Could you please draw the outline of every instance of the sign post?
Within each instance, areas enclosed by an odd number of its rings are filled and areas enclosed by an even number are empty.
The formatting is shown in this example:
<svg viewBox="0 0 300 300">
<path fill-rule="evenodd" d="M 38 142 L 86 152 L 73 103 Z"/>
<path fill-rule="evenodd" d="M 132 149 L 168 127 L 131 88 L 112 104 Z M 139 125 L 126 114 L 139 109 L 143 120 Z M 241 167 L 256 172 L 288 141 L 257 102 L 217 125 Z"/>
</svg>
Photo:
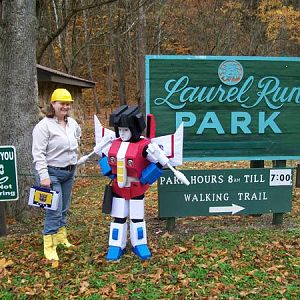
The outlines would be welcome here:
<svg viewBox="0 0 300 300">
<path fill-rule="evenodd" d="M 6 235 L 6 222 L 5 209 L 5 205 L 4 201 L 13 201 L 18 200 L 19 195 L 18 192 L 17 168 L 16 157 L 16 151 L 14 146 L 0 146 L 0 236 Z"/>
<path fill-rule="evenodd" d="M 283 213 L 274 213 L 273 216 L 272 224 L 275 225 L 279 225 L 283 223 Z M 273 164 L 274 167 L 277 168 L 282 168 L 286 167 L 286 160 L 276 160 Z"/>
<path fill-rule="evenodd" d="M 166 170 L 158 182 L 159 208 L 159 217 L 164 218 L 170 218 L 191 216 L 232 215 L 255 215 L 260 214 L 273 213 L 273 224 L 279 224 L 283 213 L 291 211 L 291 205 L 293 185 L 293 173 L 291 168 L 253 169 L 199 170 L 189 170 L 183 171 L 191 184 L 187 187 L 179 182 L 170 171 Z"/>
<path fill-rule="evenodd" d="M 5 207 L 5 203 L 1 202 L 0 203 L 0 236 L 5 236 L 7 234 L 6 223 Z"/>
</svg>

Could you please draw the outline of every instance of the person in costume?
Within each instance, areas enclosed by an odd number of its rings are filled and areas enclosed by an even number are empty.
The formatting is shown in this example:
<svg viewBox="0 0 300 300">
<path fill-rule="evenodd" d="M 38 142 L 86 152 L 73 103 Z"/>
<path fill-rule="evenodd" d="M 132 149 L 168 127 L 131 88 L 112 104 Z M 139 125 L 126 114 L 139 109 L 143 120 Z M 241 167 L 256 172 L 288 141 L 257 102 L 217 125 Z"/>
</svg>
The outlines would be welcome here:
<svg viewBox="0 0 300 300">
<path fill-rule="evenodd" d="M 161 176 L 163 167 L 168 166 L 172 168 L 170 164 L 170 160 L 166 154 L 155 141 L 153 128 L 147 128 L 148 134 L 148 139 L 140 136 L 146 127 L 146 123 L 144 117 L 139 111 L 138 106 L 131 106 L 124 105 L 114 111 L 110 116 L 109 125 L 114 128 L 115 132 L 97 125 L 95 121 L 96 138 L 100 136 L 95 147 L 93 152 L 85 158 L 96 152 L 100 157 L 99 163 L 103 174 L 112 179 L 112 189 L 113 193 L 111 210 L 110 214 L 114 218 L 110 225 L 109 242 L 109 248 L 106 256 L 107 260 L 116 260 L 120 258 L 124 252 L 127 241 L 127 230 L 128 228 L 127 219 L 129 216 L 130 222 L 130 237 L 132 248 L 134 253 L 143 260 L 150 258 L 151 254 L 147 244 L 147 239 L 146 226 L 144 218 L 144 199 L 145 193 L 151 184 L 153 183 Z M 182 156 L 182 133 L 180 138 L 181 147 L 177 147 L 181 162 Z M 176 170 L 184 183 L 189 184 L 183 174 Z M 176 147 L 173 145 L 173 152 Z M 180 134 L 183 127 L 181 125 Z"/>
<path fill-rule="evenodd" d="M 59 197 L 58 208 L 56 211 L 50 210 L 45 210 L 45 216 L 43 233 L 44 249 L 44 254 L 47 259 L 52 260 L 59 260 L 56 249 L 57 245 L 61 244 L 68 248 L 74 246 L 68 241 L 66 228 L 67 222 L 67 215 L 70 205 L 71 192 L 74 180 L 75 169 L 77 163 L 78 145 L 81 134 L 81 130 L 77 122 L 68 115 L 74 100 L 67 89 L 58 88 L 51 94 L 51 102 L 46 115 L 34 128 L 33 133 L 32 153 L 34 166 L 37 176 L 37 181 L 41 187 L 50 188 L 55 191 L 59 192 Z"/>
</svg>

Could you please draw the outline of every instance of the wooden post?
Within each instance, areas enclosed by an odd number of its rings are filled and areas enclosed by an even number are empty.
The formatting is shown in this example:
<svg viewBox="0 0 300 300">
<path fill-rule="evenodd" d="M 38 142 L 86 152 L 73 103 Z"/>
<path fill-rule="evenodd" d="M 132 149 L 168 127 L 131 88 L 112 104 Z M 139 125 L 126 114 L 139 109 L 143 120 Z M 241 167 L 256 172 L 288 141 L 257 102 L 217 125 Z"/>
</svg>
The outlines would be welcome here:
<svg viewBox="0 0 300 300">
<path fill-rule="evenodd" d="M 283 213 L 274 213 L 273 216 L 272 224 L 275 225 L 281 225 L 283 222 Z M 285 168 L 286 166 L 286 160 L 276 160 L 274 161 L 273 162 L 273 167 L 276 168 Z"/>
<path fill-rule="evenodd" d="M 251 160 L 250 163 L 250 168 L 264 168 L 264 160 Z"/>
<path fill-rule="evenodd" d="M 7 234 L 6 223 L 5 205 L 6 204 L 2 201 L 0 201 L 0 236 L 5 236 Z"/>
<path fill-rule="evenodd" d="M 167 225 L 166 223 L 166 225 L 167 231 L 171 232 L 174 231 L 175 227 L 175 217 L 168 217 L 170 218 L 166 218 Z"/>
<path fill-rule="evenodd" d="M 250 163 L 250 168 L 264 168 L 264 160 L 251 160 Z M 252 214 L 251 216 L 255 217 L 259 217 L 263 215 L 261 214 Z"/>
</svg>

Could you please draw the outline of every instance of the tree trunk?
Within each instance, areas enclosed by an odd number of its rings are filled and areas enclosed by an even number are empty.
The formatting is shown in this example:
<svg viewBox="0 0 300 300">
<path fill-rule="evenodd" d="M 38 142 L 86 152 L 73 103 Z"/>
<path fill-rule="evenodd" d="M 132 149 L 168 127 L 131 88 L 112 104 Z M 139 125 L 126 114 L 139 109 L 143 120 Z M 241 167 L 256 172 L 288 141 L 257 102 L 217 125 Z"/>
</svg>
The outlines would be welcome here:
<svg viewBox="0 0 300 300">
<path fill-rule="evenodd" d="M 159 0 L 159 7 L 156 19 L 157 29 L 157 55 L 160 55 L 161 49 L 160 50 L 161 46 L 162 28 L 161 18 L 163 7 L 163 0 Z"/>
<path fill-rule="evenodd" d="M 90 46 L 88 42 L 88 29 L 86 11 L 83 11 L 84 30 L 84 36 L 86 47 L 86 56 L 88 69 L 89 75 L 89 79 L 93 81 L 93 73 L 92 66 Z M 96 87 L 94 85 L 93 90 L 93 95 L 94 103 L 96 111 L 96 115 L 100 113 L 100 107 L 96 91 Z"/>
<path fill-rule="evenodd" d="M 109 24 L 108 51 L 108 68 L 107 81 L 107 85 L 108 103 L 111 108 L 112 104 L 112 100 L 113 94 L 112 96 L 113 88 L 113 73 L 112 58 L 113 54 L 112 51 L 113 43 L 113 39 L 112 18 L 112 14 L 111 7 L 109 7 L 109 19 L 108 24 Z"/>
<path fill-rule="evenodd" d="M 137 87 L 139 92 L 138 97 L 138 104 L 141 111 L 144 112 L 145 106 L 145 56 L 146 52 L 145 39 L 145 16 L 143 3 L 139 3 L 138 16 L 138 24 L 137 53 L 137 61 L 138 87 Z"/>
<path fill-rule="evenodd" d="M 20 219 L 27 207 L 28 195 L 29 188 L 33 181 L 33 177 L 21 175 L 31 173 L 32 165 L 31 146 L 32 134 L 32 130 L 37 121 L 38 116 L 37 95 L 36 58 L 36 0 L 2 0 L 2 18 L 0 40 L 0 109 L 1 113 L 0 124 L 0 145 L 15 145 L 17 154 L 17 161 L 19 192 L 19 200 L 7 203 L 7 211 L 9 215 Z"/>
<path fill-rule="evenodd" d="M 118 83 L 118 90 L 120 105 L 122 105 L 127 104 L 126 97 L 125 83 L 124 68 L 123 64 L 124 64 L 122 57 L 122 51 L 120 51 L 120 47 L 119 42 L 120 44 L 120 38 L 118 34 L 114 34 L 113 36 L 114 44 L 114 53 L 115 57 L 116 75 Z"/>
</svg>

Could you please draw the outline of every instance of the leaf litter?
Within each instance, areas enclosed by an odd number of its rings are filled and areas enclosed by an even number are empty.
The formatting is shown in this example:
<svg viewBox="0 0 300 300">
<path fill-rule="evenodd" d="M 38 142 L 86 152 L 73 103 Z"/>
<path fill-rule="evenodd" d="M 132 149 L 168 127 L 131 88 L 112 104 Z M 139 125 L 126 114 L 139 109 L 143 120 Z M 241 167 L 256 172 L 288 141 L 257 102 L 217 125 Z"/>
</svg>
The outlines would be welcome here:
<svg viewBox="0 0 300 300">
<path fill-rule="evenodd" d="M 71 251 L 58 247 L 59 262 L 49 262 L 43 258 L 42 233 L 43 212 L 35 210 L 29 224 L 23 224 L 13 220 L 8 220 L 8 236 L 0 238 L 0 299 L 31 298 L 52 299 L 263 299 L 296 299 L 300 293 L 300 217 L 300 192 L 295 188 L 293 192 L 293 208 L 291 213 L 286 214 L 282 226 L 272 226 L 272 215 L 253 216 L 191 217 L 176 219 L 176 226 L 173 232 L 166 231 L 166 220 L 160 220 L 157 215 L 158 208 L 155 184 L 146 194 L 146 216 L 149 246 L 153 255 L 149 261 L 141 262 L 132 252 L 128 243 L 125 254 L 117 262 L 107 262 L 105 258 L 107 247 L 110 217 L 101 213 L 102 193 L 107 180 L 97 175 L 99 170 L 93 162 L 85 167 L 84 174 L 93 174 L 92 177 L 77 177 L 73 192 L 72 203 L 69 218 L 69 239 L 77 247 Z M 231 168 L 230 163 L 195 163 L 190 168 Z M 247 167 L 245 162 L 235 163 L 234 167 Z"/>
</svg>

